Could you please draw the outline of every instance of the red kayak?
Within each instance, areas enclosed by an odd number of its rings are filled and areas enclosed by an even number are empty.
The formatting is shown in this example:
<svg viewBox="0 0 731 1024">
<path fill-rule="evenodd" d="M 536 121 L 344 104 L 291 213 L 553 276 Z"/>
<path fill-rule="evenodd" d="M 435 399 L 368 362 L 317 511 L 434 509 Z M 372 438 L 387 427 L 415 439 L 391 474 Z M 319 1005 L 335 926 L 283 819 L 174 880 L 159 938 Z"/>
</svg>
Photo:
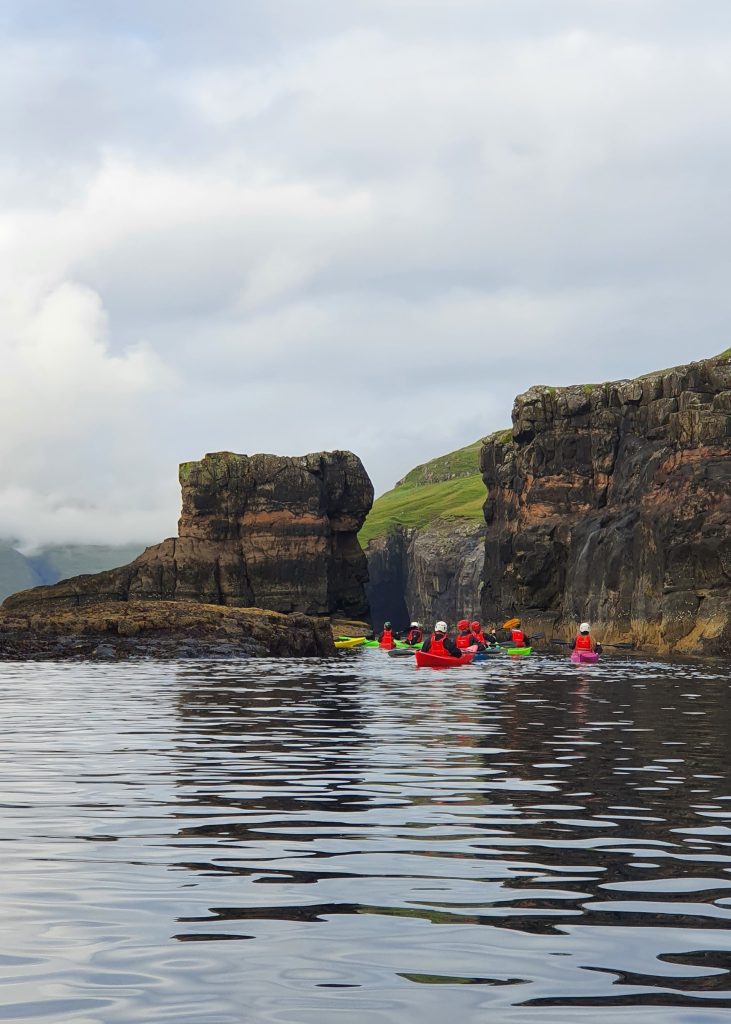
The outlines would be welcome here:
<svg viewBox="0 0 731 1024">
<path fill-rule="evenodd" d="M 571 653 L 570 659 L 573 664 L 595 664 L 599 659 L 599 654 L 591 651 L 576 651 L 576 650 Z"/>
<path fill-rule="evenodd" d="M 463 650 L 460 658 L 449 656 L 434 655 L 429 652 L 425 652 L 420 650 L 415 650 L 416 667 L 430 667 L 438 669 L 455 667 L 471 663 L 477 651 L 477 647 L 471 647 Z"/>
</svg>

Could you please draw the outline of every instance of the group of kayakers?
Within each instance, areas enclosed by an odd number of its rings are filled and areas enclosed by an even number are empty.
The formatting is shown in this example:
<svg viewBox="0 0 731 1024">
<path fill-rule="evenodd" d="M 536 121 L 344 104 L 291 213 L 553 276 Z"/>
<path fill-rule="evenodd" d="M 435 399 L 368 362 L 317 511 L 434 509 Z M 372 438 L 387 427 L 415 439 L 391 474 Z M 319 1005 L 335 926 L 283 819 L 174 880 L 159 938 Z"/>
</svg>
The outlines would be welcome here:
<svg viewBox="0 0 731 1024">
<path fill-rule="evenodd" d="M 469 648 L 475 648 L 480 652 L 499 645 L 497 634 L 497 627 L 493 624 L 485 633 L 479 620 L 460 619 L 458 623 L 454 639 L 450 636 L 447 623 L 442 620 L 437 621 L 430 636 L 425 637 L 423 628 L 418 621 L 412 621 L 404 640 L 409 646 L 420 646 L 423 651 L 444 656 L 460 657 L 463 650 Z M 591 636 L 589 623 L 583 621 L 579 627 L 579 632 L 570 646 L 572 650 L 601 652 L 601 645 L 594 642 Z M 516 648 L 530 647 L 531 639 L 524 630 L 520 619 L 514 618 L 501 627 L 509 632 L 509 641 Z M 381 645 L 390 647 L 401 635 L 394 630 L 390 621 L 386 621 L 378 639 Z"/>
</svg>

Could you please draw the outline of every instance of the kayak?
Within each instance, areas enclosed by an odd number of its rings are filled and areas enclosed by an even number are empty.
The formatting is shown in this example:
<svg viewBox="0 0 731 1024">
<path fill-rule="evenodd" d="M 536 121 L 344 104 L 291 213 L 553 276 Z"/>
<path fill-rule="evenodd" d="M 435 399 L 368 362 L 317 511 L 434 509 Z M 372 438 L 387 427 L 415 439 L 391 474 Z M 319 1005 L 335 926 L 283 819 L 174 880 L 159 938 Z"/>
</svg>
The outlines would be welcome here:
<svg viewBox="0 0 731 1024">
<path fill-rule="evenodd" d="M 505 648 L 505 653 L 511 656 L 515 656 L 526 657 L 532 654 L 532 647 L 514 647 L 512 648 Z"/>
<path fill-rule="evenodd" d="M 472 648 L 470 649 L 463 649 L 461 658 L 455 658 L 451 656 L 446 656 L 436 655 L 419 650 L 415 651 L 416 667 L 429 667 L 439 669 L 456 667 L 467 664 L 472 662 L 477 652 Z"/>
<path fill-rule="evenodd" d="M 490 660 L 490 657 L 497 654 L 503 655 L 507 652 L 499 646 L 488 648 L 484 651 L 479 652 L 475 654 L 474 661 L 478 662 L 486 660 Z"/>
<path fill-rule="evenodd" d="M 384 646 L 377 640 L 365 640 L 363 646 L 371 648 L 379 648 L 383 650 L 403 649 L 412 650 L 418 649 L 419 644 L 417 647 L 412 646 L 401 640 L 396 640 L 389 644 Z"/>
<path fill-rule="evenodd" d="M 341 637 L 333 643 L 336 649 L 350 649 L 362 646 L 366 643 L 365 637 Z"/>
<path fill-rule="evenodd" d="M 599 661 L 599 655 L 597 652 L 587 651 L 576 651 L 576 650 L 571 653 L 570 660 L 572 664 L 593 664 Z"/>
</svg>

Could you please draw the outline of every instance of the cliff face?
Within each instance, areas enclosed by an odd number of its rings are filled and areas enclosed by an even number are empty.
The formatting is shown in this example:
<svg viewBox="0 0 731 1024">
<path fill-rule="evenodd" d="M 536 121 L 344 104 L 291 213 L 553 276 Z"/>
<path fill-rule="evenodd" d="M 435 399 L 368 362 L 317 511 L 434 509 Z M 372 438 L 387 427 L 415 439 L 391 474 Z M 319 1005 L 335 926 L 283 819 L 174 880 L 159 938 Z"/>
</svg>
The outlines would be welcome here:
<svg viewBox="0 0 731 1024">
<path fill-rule="evenodd" d="M 317 453 L 298 458 L 237 455 L 224 451 L 181 466 L 182 508 L 178 536 L 151 547 L 127 566 L 12 595 L 3 606 L 13 611 L 41 602 L 49 606 L 70 607 L 102 601 L 154 600 L 185 601 L 321 615 L 367 616 L 368 610 L 364 589 L 368 566 L 356 536 L 373 502 L 373 487 L 359 459 L 350 452 Z"/>
<path fill-rule="evenodd" d="M 366 539 L 370 582 L 368 592 L 372 621 L 377 628 L 387 619 L 398 628 L 415 619 L 431 626 L 440 617 L 452 622 L 466 615 L 478 614 L 478 597 L 484 553 L 484 523 L 482 507 L 486 496 L 479 470 L 480 441 L 436 458 L 413 469 L 391 491 L 377 498 L 360 537 Z"/>
<path fill-rule="evenodd" d="M 479 615 L 479 597 L 484 559 L 484 526 L 470 521 L 441 519 L 421 528 L 395 527 L 387 535 L 371 540 L 367 549 L 370 580 L 368 594 L 374 625 L 390 619 L 396 625 L 403 625 L 413 618 L 430 628 L 440 617 L 453 624 L 461 617 Z"/>
<path fill-rule="evenodd" d="M 557 389 L 536 386 L 515 400 L 511 439 L 496 435 L 485 440 L 480 465 L 489 496 L 485 507 L 487 530 L 482 608 L 487 619 L 519 612 L 526 615 L 530 628 L 570 632 L 582 618 L 599 625 L 605 639 L 629 638 L 660 650 L 730 652 L 731 643 L 731 362 L 728 354 L 628 381 Z"/>
</svg>

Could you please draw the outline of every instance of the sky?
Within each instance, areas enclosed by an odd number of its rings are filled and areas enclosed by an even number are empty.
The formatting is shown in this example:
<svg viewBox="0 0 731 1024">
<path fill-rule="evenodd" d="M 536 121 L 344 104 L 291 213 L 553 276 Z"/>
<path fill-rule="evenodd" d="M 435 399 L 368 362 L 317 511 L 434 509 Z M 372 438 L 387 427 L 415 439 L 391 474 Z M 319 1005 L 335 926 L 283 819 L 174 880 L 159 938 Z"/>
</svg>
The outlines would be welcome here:
<svg viewBox="0 0 731 1024">
<path fill-rule="evenodd" d="M 218 450 L 288 454 L 347 448 L 360 455 L 380 494 L 415 465 L 509 425 L 513 397 L 533 385 L 615 380 L 714 354 L 730 346 L 731 4 L 722 0 L 184 0 L 3 0 L 0 10 L 0 533 L 27 548 L 50 542 L 153 542 L 175 533 L 179 508 L 178 463 Z"/>
</svg>

